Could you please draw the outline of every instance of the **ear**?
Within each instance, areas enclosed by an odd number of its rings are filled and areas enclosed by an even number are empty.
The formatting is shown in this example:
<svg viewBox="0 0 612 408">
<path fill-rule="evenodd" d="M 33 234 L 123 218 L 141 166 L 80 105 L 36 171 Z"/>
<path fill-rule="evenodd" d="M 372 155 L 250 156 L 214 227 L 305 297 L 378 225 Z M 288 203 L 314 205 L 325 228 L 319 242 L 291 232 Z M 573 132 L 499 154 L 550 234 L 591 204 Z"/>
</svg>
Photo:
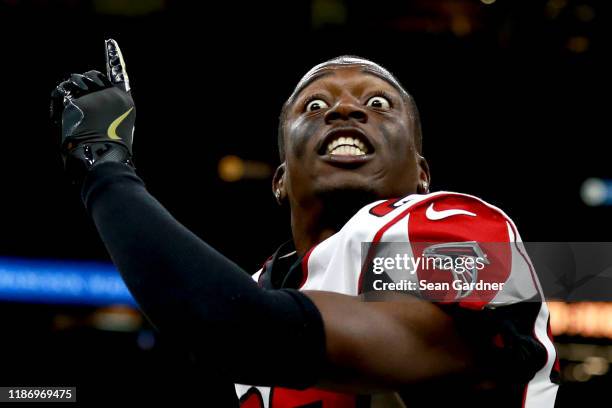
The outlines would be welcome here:
<svg viewBox="0 0 612 408">
<path fill-rule="evenodd" d="M 429 193 L 431 182 L 431 177 L 429 167 L 427 162 L 425 158 L 419 154 L 417 154 L 417 157 L 419 169 L 419 183 L 417 186 L 417 193 L 421 194 L 425 194 Z"/>
<path fill-rule="evenodd" d="M 284 161 L 282 164 L 278 166 L 274 174 L 272 182 L 272 191 L 278 204 L 282 205 L 286 197 L 285 180 L 285 174 L 286 165 Z"/>
</svg>

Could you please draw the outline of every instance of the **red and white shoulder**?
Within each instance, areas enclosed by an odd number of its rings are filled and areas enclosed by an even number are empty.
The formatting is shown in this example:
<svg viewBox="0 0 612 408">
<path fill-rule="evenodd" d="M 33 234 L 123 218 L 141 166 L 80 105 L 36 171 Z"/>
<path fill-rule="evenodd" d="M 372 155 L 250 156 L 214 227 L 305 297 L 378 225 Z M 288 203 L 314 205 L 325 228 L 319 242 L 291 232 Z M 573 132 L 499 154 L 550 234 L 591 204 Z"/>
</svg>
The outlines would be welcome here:
<svg viewBox="0 0 612 408">
<path fill-rule="evenodd" d="M 423 195 L 413 194 L 405 197 L 380 201 L 371 204 L 365 207 L 357 213 L 352 222 L 366 228 L 378 229 L 379 235 L 386 234 L 384 241 L 427 241 L 433 242 L 449 240 L 469 240 L 493 242 L 509 242 L 520 241 L 520 237 L 513 221 L 506 213 L 499 208 L 473 195 L 442 191 Z M 408 228 L 396 228 L 397 224 L 406 226 Z"/>
<path fill-rule="evenodd" d="M 506 213 L 499 208 L 475 196 L 471 195 L 452 192 L 438 192 L 426 196 L 411 208 L 408 228 L 411 240 L 423 241 L 428 240 L 432 242 L 450 240 L 466 240 L 484 242 L 511 242 L 520 241 L 520 237 L 513 221 Z"/>
</svg>

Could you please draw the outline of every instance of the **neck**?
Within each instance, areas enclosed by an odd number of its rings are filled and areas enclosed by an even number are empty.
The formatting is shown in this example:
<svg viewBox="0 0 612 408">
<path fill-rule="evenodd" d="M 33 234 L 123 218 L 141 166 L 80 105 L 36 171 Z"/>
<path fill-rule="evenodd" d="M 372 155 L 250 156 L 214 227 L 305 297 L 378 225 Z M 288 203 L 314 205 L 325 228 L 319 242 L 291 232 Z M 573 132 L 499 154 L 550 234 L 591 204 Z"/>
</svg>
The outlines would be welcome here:
<svg viewBox="0 0 612 408">
<path fill-rule="evenodd" d="M 293 239 L 297 253 L 302 256 L 313 247 L 339 231 L 350 218 L 361 208 L 379 198 L 372 194 L 361 191 L 343 191 L 323 194 L 315 200 L 309 200 L 308 204 L 291 202 L 291 223 Z"/>
<path fill-rule="evenodd" d="M 297 206 L 292 206 L 291 215 L 291 225 L 294 244 L 297 252 L 299 256 L 303 256 L 307 251 L 319 243 L 336 233 L 339 230 L 333 226 L 324 224 L 324 206 L 319 206 L 307 208 Z"/>
</svg>

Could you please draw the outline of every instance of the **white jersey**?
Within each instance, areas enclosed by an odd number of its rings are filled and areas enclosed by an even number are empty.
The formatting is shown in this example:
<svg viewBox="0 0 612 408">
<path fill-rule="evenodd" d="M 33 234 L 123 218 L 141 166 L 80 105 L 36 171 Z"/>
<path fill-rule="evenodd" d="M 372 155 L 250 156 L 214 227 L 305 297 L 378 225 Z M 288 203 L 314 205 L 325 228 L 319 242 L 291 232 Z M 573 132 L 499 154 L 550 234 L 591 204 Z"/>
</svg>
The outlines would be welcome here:
<svg viewBox="0 0 612 408">
<path fill-rule="evenodd" d="M 539 344 L 543 355 L 531 378 L 514 387 L 516 403 L 511 406 L 545 408 L 554 406 L 557 391 L 558 361 L 549 330 L 549 314 L 535 273 L 514 224 L 507 215 L 497 208 L 473 196 L 448 192 L 437 192 L 425 195 L 414 194 L 403 198 L 375 202 L 362 208 L 335 234 L 312 248 L 300 259 L 292 252 L 286 254 L 276 253 L 253 278 L 263 286 L 270 286 L 271 281 L 279 282 L 278 275 L 271 277 L 271 270 L 284 262 L 293 265 L 293 272 L 298 269 L 299 279 L 294 278 L 292 286 L 304 290 L 325 290 L 356 296 L 371 288 L 364 260 L 362 243 L 369 242 L 375 247 L 382 243 L 400 243 L 413 258 L 439 251 L 467 248 L 488 254 L 486 267 L 477 273 L 478 280 L 487 283 L 502 283 L 498 289 L 490 289 L 496 285 L 468 290 L 450 286 L 437 301 L 477 312 L 482 311 L 494 312 L 532 298 L 531 313 L 521 314 L 517 324 L 522 333 Z M 342 394 L 317 389 L 293 390 L 278 387 L 259 387 L 237 384 L 236 391 L 243 407 L 285 408 L 318 406 L 327 407 L 402 406 L 402 402 L 389 395 L 361 396 Z M 432 293 L 425 287 L 419 289 L 418 282 L 425 281 L 442 284 L 456 276 L 448 271 L 430 271 L 418 268 L 408 275 L 417 285 L 416 294 L 424 298 L 432 297 Z M 473 274 L 468 274 L 461 279 L 477 279 Z M 497 347 L 503 347 L 503 339 L 498 338 Z M 391 281 L 397 281 L 390 272 Z M 409 408 L 411 401 L 404 401 Z"/>
</svg>

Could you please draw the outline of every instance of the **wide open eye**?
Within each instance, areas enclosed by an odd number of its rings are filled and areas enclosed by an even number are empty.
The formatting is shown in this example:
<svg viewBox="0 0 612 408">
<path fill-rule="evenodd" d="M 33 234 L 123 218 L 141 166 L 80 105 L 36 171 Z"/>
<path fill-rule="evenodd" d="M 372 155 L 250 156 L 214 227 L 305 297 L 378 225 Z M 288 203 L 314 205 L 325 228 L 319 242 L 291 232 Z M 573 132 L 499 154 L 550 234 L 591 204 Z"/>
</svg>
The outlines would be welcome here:
<svg viewBox="0 0 612 408">
<path fill-rule="evenodd" d="M 366 105 L 372 107 L 379 109 L 389 109 L 391 105 L 389 101 L 389 100 L 384 97 L 380 96 L 376 96 L 371 98 L 367 101 Z"/>
<path fill-rule="evenodd" d="M 326 102 L 321 99 L 316 99 L 311 101 L 307 104 L 306 111 L 310 112 L 322 109 L 328 108 L 329 106 Z"/>
</svg>

